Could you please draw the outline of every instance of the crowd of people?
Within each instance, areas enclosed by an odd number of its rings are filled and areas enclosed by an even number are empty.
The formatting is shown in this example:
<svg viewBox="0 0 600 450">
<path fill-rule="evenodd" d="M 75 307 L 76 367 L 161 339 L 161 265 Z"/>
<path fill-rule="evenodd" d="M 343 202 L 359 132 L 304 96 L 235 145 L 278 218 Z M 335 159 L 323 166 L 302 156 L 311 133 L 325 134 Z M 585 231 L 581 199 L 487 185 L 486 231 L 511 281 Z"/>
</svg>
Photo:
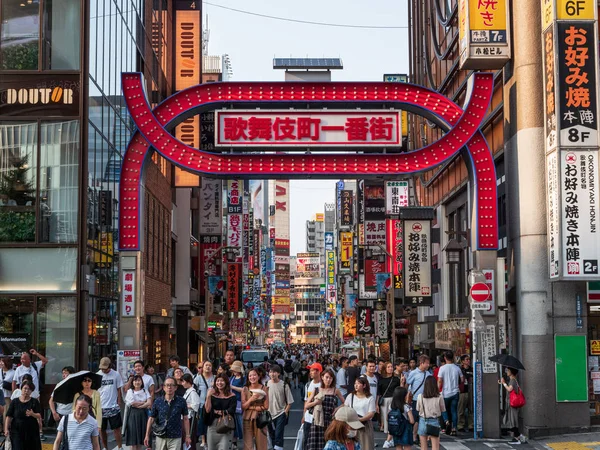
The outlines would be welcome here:
<svg viewBox="0 0 600 450">
<path fill-rule="evenodd" d="M 283 450 L 285 429 L 294 399 L 293 390 L 297 390 L 304 402 L 297 447 L 308 450 L 373 450 L 375 446 L 374 431 L 376 427 L 387 436 L 383 448 L 407 449 L 414 445 L 426 449 L 429 440 L 433 450 L 438 450 L 440 434 L 456 435 L 458 430 L 473 432 L 472 388 L 473 378 L 469 354 L 458 358 L 450 351 L 445 352 L 439 366 L 432 367 L 429 356 L 391 361 L 372 357 L 360 362 L 357 356 L 330 355 L 325 347 L 298 345 L 275 349 L 261 364 L 243 363 L 233 350 L 228 350 L 221 361 L 205 361 L 191 369 L 182 365 L 177 355 L 171 356 L 164 381 L 156 376 L 152 365 L 139 361 L 134 362 L 132 372 L 126 380 L 113 368 L 113 361 L 106 357 L 101 359 L 98 373 L 84 372 L 69 404 L 50 398 L 51 425 L 57 429 L 54 449 L 59 450 L 64 440 L 69 448 L 99 450 L 108 448 L 108 430 L 112 432 L 117 448 L 171 450 L 187 448 L 206 450 Z M 4 413 L 3 433 L 11 441 L 13 450 L 41 450 L 43 410 L 39 402 L 41 373 L 48 359 L 34 350 L 21 355 L 21 365 L 13 369 L 9 360 L 0 360 L 0 374 L 4 395 L 0 395 L 0 412 Z M 516 412 L 509 407 L 503 423 L 514 435 L 513 444 L 526 440 L 519 432 Z M 502 382 L 507 392 L 518 388 L 517 371 L 510 368 Z M 68 365 L 62 372 L 65 379 L 77 371 Z M 92 388 L 96 376 L 97 386 Z"/>
</svg>

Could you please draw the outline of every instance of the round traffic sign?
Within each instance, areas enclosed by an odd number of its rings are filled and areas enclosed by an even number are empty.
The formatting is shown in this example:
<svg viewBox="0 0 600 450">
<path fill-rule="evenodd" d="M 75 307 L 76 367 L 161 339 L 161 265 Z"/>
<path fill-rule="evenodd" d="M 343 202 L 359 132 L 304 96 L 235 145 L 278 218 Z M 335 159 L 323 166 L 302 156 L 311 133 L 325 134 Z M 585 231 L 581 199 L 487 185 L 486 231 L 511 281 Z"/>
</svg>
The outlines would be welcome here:
<svg viewBox="0 0 600 450">
<path fill-rule="evenodd" d="M 490 289 L 488 285 L 484 283 L 480 282 L 474 284 L 470 289 L 470 295 L 474 302 L 484 302 L 489 298 L 490 294 Z"/>
</svg>

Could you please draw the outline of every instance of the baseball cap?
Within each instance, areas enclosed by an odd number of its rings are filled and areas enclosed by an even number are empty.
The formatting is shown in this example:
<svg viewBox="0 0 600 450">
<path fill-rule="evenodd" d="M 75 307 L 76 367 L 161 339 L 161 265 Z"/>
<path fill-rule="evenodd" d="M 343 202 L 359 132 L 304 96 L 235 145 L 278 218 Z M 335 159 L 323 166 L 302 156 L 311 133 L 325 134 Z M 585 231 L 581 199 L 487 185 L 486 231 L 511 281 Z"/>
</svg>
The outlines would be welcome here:
<svg viewBox="0 0 600 450">
<path fill-rule="evenodd" d="M 319 363 L 313 363 L 313 364 L 306 367 L 309 369 L 315 369 L 322 373 L 323 369 L 323 368 L 321 364 Z"/>
<path fill-rule="evenodd" d="M 106 357 L 104 357 L 100 360 L 99 369 L 107 369 L 111 366 L 111 362 L 110 358 Z"/>
<path fill-rule="evenodd" d="M 360 421 L 357 412 L 353 409 L 347 406 L 341 406 L 334 415 L 334 419 L 347 423 L 350 427 L 356 430 L 365 427 Z"/>
</svg>

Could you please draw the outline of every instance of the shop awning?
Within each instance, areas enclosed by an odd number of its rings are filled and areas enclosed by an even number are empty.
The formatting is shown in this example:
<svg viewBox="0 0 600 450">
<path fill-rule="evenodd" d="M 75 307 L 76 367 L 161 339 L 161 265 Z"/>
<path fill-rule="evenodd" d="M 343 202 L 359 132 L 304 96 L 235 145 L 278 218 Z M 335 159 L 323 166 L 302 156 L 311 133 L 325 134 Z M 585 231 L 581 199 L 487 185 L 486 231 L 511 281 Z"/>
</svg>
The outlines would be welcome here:
<svg viewBox="0 0 600 450">
<path fill-rule="evenodd" d="M 206 343 L 208 345 L 215 345 L 215 340 L 210 337 L 207 338 L 205 333 L 203 332 L 196 332 L 196 334 L 201 341 Z"/>
</svg>

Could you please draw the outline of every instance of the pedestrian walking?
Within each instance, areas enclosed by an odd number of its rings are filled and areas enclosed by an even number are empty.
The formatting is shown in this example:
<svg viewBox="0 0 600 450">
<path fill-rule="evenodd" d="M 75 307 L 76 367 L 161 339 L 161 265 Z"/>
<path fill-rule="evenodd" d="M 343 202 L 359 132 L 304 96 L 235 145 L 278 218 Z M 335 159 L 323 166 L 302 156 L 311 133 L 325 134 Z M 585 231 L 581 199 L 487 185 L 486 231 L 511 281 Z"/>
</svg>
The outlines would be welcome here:
<svg viewBox="0 0 600 450">
<path fill-rule="evenodd" d="M 394 448 L 397 450 L 409 450 L 413 444 L 412 426 L 415 422 L 412 412 L 412 406 L 408 401 L 409 398 L 408 391 L 405 387 L 396 387 L 394 391 L 391 405 L 387 420 L 388 433 L 393 439 L 384 443 L 383 448 Z M 390 442 L 393 444 L 386 444 Z"/>
<path fill-rule="evenodd" d="M 163 392 L 162 387 L 162 382 L 160 378 L 156 375 L 154 366 L 151 364 L 146 364 L 143 371 L 153 379 L 154 387 L 154 393 L 153 398 L 154 400 L 154 396 L 158 395 L 162 395 Z"/>
<path fill-rule="evenodd" d="M 348 394 L 353 391 L 356 379 L 360 376 L 360 368 L 358 365 L 358 357 L 355 355 L 351 355 L 348 360 L 347 374 L 347 378 Z"/>
<path fill-rule="evenodd" d="M 406 382 L 409 389 L 413 410 L 413 415 L 415 419 L 415 423 L 413 427 L 413 439 L 417 442 L 419 415 L 416 406 L 416 402 L 418 395 L 422 394 L 424 387 L 426 378 L 432 375 L 428 372 L 430 361 L 429 356 L 425 355 L 421 355 L 419 358 L 419 366 L 410 372 Z M 413 358 L 408 366 L 412 366 Z"/>
<path fill-rule="evenodd" d="M 243 391 L 242 399 L 243 421 L 244 450 L 253 450 L 255 445 L 256 450 L 267 450 L 267 426 L 261 429 L 256 426 L 256 419 L 261 411 L 268 410 L 269 406 L 268 389 L 261 384 L 259 372 L 254 368 L 248 371 L 248 378 L 246 386 Z"/>
<path fill-rule="evenodd" d="M 471 360 L 470 356 L 465 354 L 461 356 L 461 369 L 464 382 L 459 386 L 460 390 L 458 409 L 458 429 L 467 432 L 472 432 L 474 427 L 473 412 L 473 393 L 472 389 L 473 379 L 473 370 L 471 366 Z"/>
<path fill-rule="evenodd" d="M 293 379 L 296 390 L 299 386 L 299 376 L 301 365 L 301 363 L 298 356 L 292 361 L 293 375 Z"/>
<path fill-rule="evenodd" d="M 232 391 L 236 397 L 236 409 L 234 418 L 236 426 L 232 438 L 232 450 L 237 450 L 238 440 L 243 440 L 242 399 L 242 394 L 246 381 L 244 374 L 244 368 L 241 361 L 234 361 L 231 367 L 232 376 L 230 378 L 230 384 Z"/>
<path fill-rule="evenodd" d="M 71 413 L 73 408 L 73 402 L 65 404 L 65 403 L 54 402 L 54 390 L 50 397 L 49 401 L 49 405 L 52 415 L 52 417 L 57 427 L 62 417 Z M 71 366 L 67 366 L 62 369 L 62 380 L 66 379 L 70 374 L 76 373 L 76 369 Z"/>
<path fill-rule="evenodd" d="M 13 363 L 11 358 L 0 358 L 0 395 L 2 398 L 0 402 L 4 401 L 3 408 L 2 420 L 0 423 L 0 436 L 4 436 L 4 422 L 7 410 L 10 405 L 12 389 L 12 383 L 14 375 Z"/>
<path fill-rule="evenodd" d="M 336 385 L 339 390 L 344 398 L 348 395 L 348 378 L 347 374 L 348 362 L 348 358 L 342 356 L 340 360 L 340 365 L 339 369 L 336 374 Z"/>
<path fill-rule="evenodd" d="M 394 374 L 394 368 L 392 362 L 385 362 L 383 365 L 382 371 L 377 384 L 377 391 L 376 409 L 379 414 L 380 430 L 387 434 L 388 434 L 386 442 L 384 444 L 384 448 L 392 448 L 392 438 L 388 431 L 388 415 L 391 405 L 395 388 L 400 386 L 400 380 Z"/>
<path fill-rule="evenodd" d="M 80 395 L 75 399 L 73 407 L 75 410 L 62 418 L 58 426 L 57 435 L 54 443 L 53 450 L 59 450 L 62 448 L 82 450 L 100 450 L 99 435 L 99 426 L 96 420 L 90 414 L 92 406 L 92 399 L 85 395 Z M 61 445 L 64 439 L 66 442 L 66 447 Z"/>
<path fill-rule="evenodd" d="M 141 450 L 144 441 L 148 418 L 148 409 L 152 404 L 152 400 L 150 395 L 145 388 L 142 376 L 137 374 L 132 377 L 131 387 L 127 392 L 125 399 L 126 408 L 125 433 L 125 442 L 127 446 L 132 446 L 132 450 Z"/>
<path fill-rule="evenodd" d="M 120 374 L 111 368 L 111 360 L 107 357 L 103 357 L 100 362 L 98 374 L 102 376 L 102 387 L 98 390 L 101 398 L 102 414 L 101 436 L 103 448 L 106 449 L 108 445 L 107 431 L 109 426 L 113 433 L 117 444 L 118 450 L 122 450 L 122 433 L 121 435 L 122 421 L 120 406 L 122 402 L 122 392 L 123 382 Z"/>
<path fill-rule="evenodd" d="M 231 367 L 235 360 L 235 354 L 234 350 L 230 349 L 228 349 L 225 354 L 224 359 L 224 363 Z"/>
<path fill-rule="evenodd" d="M 298 386 L 302 394 L 304 397 L 307 384 L 309 383 L 310 371 L 308 368 L 306 359 L 301 362 L 301 366 L 299 370 L 298 381 Z"/>
<path fill-rule="evenodd" d="M 75 411 L 76 401 L 81 395 L 85 395 L 91 399 L 91 408 L 89 409 L 89 413 L 96 421 L 100 430 L 103 418 L 102 414 L 102 410 L 101 397 L 99 392 L 91 388 L 93 382 L 92 378 L 88 376 L 82 379 L 82 386 L 80 391 L 74 396 L 73 403 L 73 412 Z"/>
<path fill-rule="evenodd" d="M 307 444 L 313 420 L 313 416 L 312 409 L 307 406 L 312 401 L 313 397 L 317 393 L 318 389 L 321 385 L 321 374 L 323 370 L 321 363 L 314 363 L 306 367 L 310 370 L 311 381 L 305 390 L 304 401 L 303 433 L 304 439 L 303 449 Z"/>
<path fill-rule="evenodd" d="M 177 384 L 173 377 L 167 377 L 163 385 L 165 392 L 164 397 L 157 398 L 153 403 L 146 430 L 144 445 L 148 448 L 150 441 L 150 435 L 153 434 L 155 438 L 155 450 L 180 450 L 182 443 L 182 432 L 185 431 L 185 442 L 187 446 L 191 446 L 190 424 L 188 418 L 188 409 L 185 400 L 181 397 L 175 396 L 175 391 Z"/>
<path fill-rule="evenodd" d="M 40 394 L 39 390 L 41 381 L 40 378 L 40 373 L 47 363 L 48 359 L 34 349 L 32 349 L 28 352 L 23 352 L 21 356 L 21 365 L 15 370 L 12 382 L 12 390 L 14 391 L 21 385 L 24 375 L 27 374 L 31 376 L 35 388 L 31 395 L 34 398 L 39 398 Z M 40 361 L 32 362 L 32 356 L 38 357 Z"/>
<path fill-rule="evenodd" d="M 325 435 L 326 444 L 323 450 L 346 450 L 351 449 L 358 450 L 362 450 L 361 446 L 357 439 L 357 435 L 358 431 L 364 429 L 364 425 L 360 420 L 355 410 L 345 406 L 341 406 L 336 412 L 332 421 L 326 430 Z"/>
<path fill-rule="evenodd" d="M 272 422 L 268 427 L 271 440 L 274 450 L 283 450 L 284 440 L 284 433 L 285 427 L 288 421 L 290 408 L 294 401 L 292 393 L 289 384 L 281 379 L 282 371 L 281 367 L 277 365 L 272 365 L 270 372 L 271 380 L 267 383 L 269 403 L 268 408 L 272 418 Z"/>
<path fill-rule="evenodd" d="M 213 450 L 228 450 L 229 444 L 233 429 L 224 432 L 221 428 L 221 421 L 230 420 L 233 426 L 234 417 L 237 403 L 235 395 L 231 391 L 229 379 L 225 374 L 220 374 L 215 377 L 214 388 L 209 389 L 206 401 L 204 405 L 205 419 L 205 424 L 207 427 L 207 439 L 208 449 Z M 225 426 L 223 427 L 226 431 L 229 428 Z"/>
<path fill-rule="evenodd" d="M 182 377 L 182 385 L 186 390 L 183 396 L 188 408 L 188 417 L 190 424 L 190 433 L 192 441 L 192 448 L 196 449 L 197 437 L 197 433 L 194 431 L 197 429 L 198 417 L 202 414 L 202 410 L 200 408 L 200 398 L 193 383 L 193 377 L 189 374 L 184 374 Z"/>
<path fill-rule="evenodd" d="M 452 351 L 446 351 L 444 354 L 445 365 L 441 366 L 438 375 L 437 385 L 439 390 L 441 390 L 444 400 L 446 412 L 443 416 L 446 423 L 446 433 L 450 432 L 454 437 L 457 433 L 458 417 L 458 405 L 460 392 L 459 387 L 464 381 L 461 369 L 454 363 L 454 356 Z"/>
<path fill-rule="evenodd" d="M 184 374 L 184 370 L 180 367 L 178 367 L 174 369 L 173 374 L 173 378 L 176 380 L 177 386 L 175 393 L 175 395 L 179 397 L 183 397 L 186 391 L 185 386 L 184 388 L 182 378 Z"/>
<path fill-rule="evenodd" d="M 200 401 L 200 409 L 201 411 L 205 403 L 208 391 L 214 385 L 214 376 L 212 372 L 212 363 L 209 361 L 205 361 L 201 366 L 201 370 L 194 379 L 194 384 L 199 395 Z M 197 434 L 200 438 L 201 448 L 206 449 L 206 428 L 204 424 L 204 419 L 203 414 L 199 414 L 198 421 Z"/>
<path fill-rule="evenodd" d="M 507 407 L 503 417 L 502 428 L 507 429 L 512 433 L 513 437 L 509 444 L 516 444 L 516 445 L 527 442 L 526 437 L 519 432 L 518 408 L 516 408 L 510 405 L 510 392 L 521 390 L 517 380 L 518 370 L 516 369 L 507 367 L 505 371 L 509 381 L 507 383 L 503 377 L 498 381 L 507 392 L 507 399 L 506 403 Z"/>
<path fill-rule="evenodd" d="M 431 440 L 432 450 L 440 450 L 440 425 L 439 420 L 445 410 L 445 405 L 444 400 L 440 394 L 435 377 L 429 377 L 425 381 L 423 391 L 417 398 L 417 411 L 419 412 L 420 418 L 418 425 L 418 433 L 420 441 L 420 445 L 422 449 L 427 449 L 427 444 L 428 438 Z"/>
<path fill-rule="evenodd" d="M 32 381 L 24 380 L 20 388 L 21 393 L 19 397 L 13 400 L 8 408 L 4 431 L 6 436 L 10 441 L 12 445 L 12 450 L 41 450 L 40 430 L 39 423 L 41 420 L 41 406 L 38 400 L 32 396 L 35 387 Z"/>
<path fill-rule="evenodd" d="M 315 389 L 315 393 L 305 406 L 309 409 L 313 409 L 313 420 L 309 430 L 306 448 L 309 450 L 321 450 L 325 445 L 325 431 L 333 419 L 334 412 L 338 404 L 338 400 L 343 405 L 344 399 L 339 389 L 336 388 L 335 375 L 332 369 L 326 369 L 321 375 L 321 385 Z"/>
<path fill-rule="evenodd" d="M 364 427 L 358 431 L 357 438 L 361 446 L 362 450 L 374 450 L 374 434 L 372 420 L 376 412 L 376 397 L 371 394 L 369 383 L 366 377 L 362 376 L 355 380 L 354 392 L 347 397 L 344 404 L 355 410 L 359 417 L 359 421 L 363 423 Z"/>
<path fill-rule="evenodd" d="M 178 355 L 173 355 L 169 357 L 169 363 L 170 367 L 167 372 L 166 376 L 171 378 L 174 374 L 174 370 L 180 367 L 183 373 L 188 373 L 192 374 L 188 367 L 180 365 L 180 359 Z"/>
</svg>

